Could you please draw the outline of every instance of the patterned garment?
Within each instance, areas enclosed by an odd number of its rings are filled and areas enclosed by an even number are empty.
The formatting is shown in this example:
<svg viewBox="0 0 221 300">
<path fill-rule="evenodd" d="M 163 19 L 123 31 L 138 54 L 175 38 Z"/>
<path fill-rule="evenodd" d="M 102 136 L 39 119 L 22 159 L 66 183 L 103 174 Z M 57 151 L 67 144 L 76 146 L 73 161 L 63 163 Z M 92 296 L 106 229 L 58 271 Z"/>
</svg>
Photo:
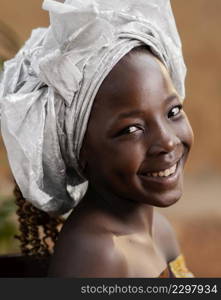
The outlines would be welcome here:
<svg viewBox="0 0 221 300">
<path fill-rule="evenodd" d="M 167 268 L 161 273 L 159 277 L 162 278 L 193 278 L 194 276 L 188 269 L 186 265 L 184 256 L 181 253 L 177 258 L 169 263 Z"/>
</svg>

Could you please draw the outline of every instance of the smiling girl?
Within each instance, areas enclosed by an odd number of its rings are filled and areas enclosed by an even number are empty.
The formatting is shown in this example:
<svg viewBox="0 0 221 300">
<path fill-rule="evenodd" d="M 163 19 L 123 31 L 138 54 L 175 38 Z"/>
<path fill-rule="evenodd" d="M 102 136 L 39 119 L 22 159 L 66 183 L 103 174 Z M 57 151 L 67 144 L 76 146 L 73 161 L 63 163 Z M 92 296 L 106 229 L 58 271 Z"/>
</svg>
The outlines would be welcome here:
<svg viewBox="0 0 221 300">
<path fill-rule="evenodd" d="M 181 47 L 169 1 L 99 1 L 88 1 L 84 2 L 67 0 L 64 4 L 47 0 L 43 7 L 51 12 L 51 27 L 43 31 L 36 31 L 16 59 L 20 68 L 13 86 L 9 86 L 8 81 L 16 61 L 9 63 L 2 81 L 2 131 L 14 175 L 24 197 L 37 207 L 52 215 L 65 213 L 74 207 L 61 230 L 49 268 L 49 276 L 64 277 L 192 277 L 186 266 L 174 233 L 168 221 L 153 209 L 156 207 L 167 207 L 175 203 L 182 195 L 183 169 L 192 144 L 193 134 L 183 109 L 185 67 L 182 58 Z"/>
<path fill-rule="evenodd" d="M 173 231 L 165 218 L 154 211 L 154 207 L 166 207 L 175 203 L 182 196 L 183 168 L 192 143 L 192 132 L 178 95 L 164 66 L 148 49 L 140 47 L 133 50 L 122 59 L 113 69 L 103 82 L 95 99 L 81 153 L 81 161 L 89 186 L 84 198 L 69 217 L 60 234 L 50 271 L 50 276 L 99 277 L 158 277 L 167 267 L 170 262 L 178 257 L 180 253 Z"/>
</svg>

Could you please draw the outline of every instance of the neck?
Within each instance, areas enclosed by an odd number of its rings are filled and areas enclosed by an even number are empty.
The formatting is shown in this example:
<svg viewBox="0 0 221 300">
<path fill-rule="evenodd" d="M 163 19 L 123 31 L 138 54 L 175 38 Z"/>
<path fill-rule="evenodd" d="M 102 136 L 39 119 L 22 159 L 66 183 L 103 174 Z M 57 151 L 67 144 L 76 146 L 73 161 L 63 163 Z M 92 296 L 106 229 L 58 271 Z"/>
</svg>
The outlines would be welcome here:
<svg viewBox="0 0 221 300">
<path fill-rule="evenodd" d="M 153 233 L 153 218 L 154 210 L 153 206 L 122 198 L 112 195 L 105 193 L 100 193 L 96 191 L 89 184 L 88 190 L 81 204 L 88 206 L 92 209 L 102 211 L 104 214 L 109 216 L 120 224 L 129 232 L 143 232 L 148 233 L 151 237 Z"/>
</svg>

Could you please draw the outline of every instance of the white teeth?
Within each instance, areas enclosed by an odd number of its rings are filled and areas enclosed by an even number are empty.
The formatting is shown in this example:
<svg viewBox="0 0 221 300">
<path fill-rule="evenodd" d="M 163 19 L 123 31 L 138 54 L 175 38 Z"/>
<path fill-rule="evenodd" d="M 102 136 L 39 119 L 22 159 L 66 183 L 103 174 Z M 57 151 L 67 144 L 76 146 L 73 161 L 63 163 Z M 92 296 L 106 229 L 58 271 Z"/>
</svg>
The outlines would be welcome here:
<svg viewBox="0 0 221 300">
<path fill-rule="evenodd" d="M 165 173 L 166 176 L 169 176 L 170 175 L 170 171 L 168 170 L 166 170 Z"/>
<path fill-rule="evenodd" d="M 177 165 L 176 163 L 175 165 L 170 168 L 159 172 L 149 173 L 148 172 L 147 176 L 158 177 L 167 177 L 173 174 L 174 173 L 175 173 Z"/>
</svg>

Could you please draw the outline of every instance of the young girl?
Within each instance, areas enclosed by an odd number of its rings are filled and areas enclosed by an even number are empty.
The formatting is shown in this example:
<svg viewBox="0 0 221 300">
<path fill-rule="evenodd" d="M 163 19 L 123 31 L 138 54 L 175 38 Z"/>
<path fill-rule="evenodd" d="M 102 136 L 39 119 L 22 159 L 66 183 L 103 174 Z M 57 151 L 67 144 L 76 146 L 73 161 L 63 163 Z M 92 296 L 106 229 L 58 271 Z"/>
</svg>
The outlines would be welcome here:
<svg viewBox="0 0 221 300">
<path fill-rule="evenodd" d="M 184 96 L 184 86 L 185 68 L 182 58 L 181 47 L 169 1 L 89 1 L 81 2 L 68 0 L 64 4 L 49 0 L 44 2 L 44 8 L 50 11 L 51 25 L 48 29 L 35 31 L 31 38 L 15 59 L 8 63 L 2 80 L 1 113 L 1 127 L 13 173 L 24 197 L 39 208 L 51 214 L 62 214 L 75 207 L 67 219 L 59 235 L 49 270 L 49 276 L 70 277 L 192 277 L 191 273 L 187 270 L 173 231 L 165 218 L 154 211 L 154 207 L 166 207 L 175 203 L 182 195 L 183 170 L 193 139 L 191 128 L 182 109 L 182 100 Z"/>
</svg>

